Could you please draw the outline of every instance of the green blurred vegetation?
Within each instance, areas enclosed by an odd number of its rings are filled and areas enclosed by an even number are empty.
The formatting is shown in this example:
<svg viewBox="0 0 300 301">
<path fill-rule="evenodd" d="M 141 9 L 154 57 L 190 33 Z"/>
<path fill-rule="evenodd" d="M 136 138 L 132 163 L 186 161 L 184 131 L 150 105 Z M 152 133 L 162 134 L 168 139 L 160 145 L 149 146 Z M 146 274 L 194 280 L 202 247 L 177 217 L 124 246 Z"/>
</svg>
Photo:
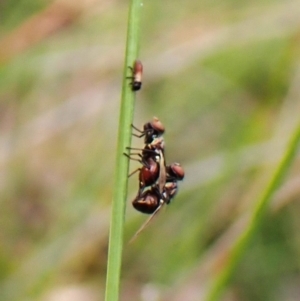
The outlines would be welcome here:
<svg viewBox="0 0 300 301">
<path fill-rule="evenodd" d="M 299 119 L 299 57 L 300 1 L 175 1 L 145 1 L 143 6 L 141 55 L 145 72 L 143 88 L 136 96 L 135 125 L 139 127 L 153 116 L 158 116 L 166 127 L 165 141 L 167 162 L 178 161 L 186 168 L 186 176 L 175 199 L 132 244 L 124 246 L 124 252 L 121 300 L 200 300 L 212 274 L 221 267 L 224 244 L 232 245 L 236 238 L 232 227 L 246 213 L 250 211 L 265 186 L 268 173 L 279 160 L 280 148 L 291 131 L 291 124 Z M 0 259 L 0 300 L 61 300 L 56 296 L 66 296 L 68 291 L 85 294 L 87 300 L 103 300 L 110 206 L 113 188 L 113 177 L 128 7 L 126 2 L 79 1 L 76 5 L 79 13 L 68 23 L 2 63 L 0 70 L 0 160 L 1 164 Z M 299 155 L 288 177 L 275 195 L 269 212 L 242 260 L 223 300 L 259 301 L 298 300 L 300 275 L 299 248 Z M 44 12 L 52 1 L 1 1 L 1 38 L 5 39 L 32 17 Z M 131 202 L 137 190 L 137 180 L 134 176 L 129 182 L 125 241 L 129 240 L 146 218 L 132 209 Z M 132 145 L 140 147 L 142 142 L 135 138 Z"/>
</svg>

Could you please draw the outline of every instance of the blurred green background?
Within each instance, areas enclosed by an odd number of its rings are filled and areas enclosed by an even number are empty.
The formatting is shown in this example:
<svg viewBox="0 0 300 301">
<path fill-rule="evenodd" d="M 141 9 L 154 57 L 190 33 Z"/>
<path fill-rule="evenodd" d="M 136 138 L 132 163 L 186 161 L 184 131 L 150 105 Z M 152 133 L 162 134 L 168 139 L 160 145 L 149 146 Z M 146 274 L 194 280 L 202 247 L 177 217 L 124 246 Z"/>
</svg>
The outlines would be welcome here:
<svg viewBox="0 0 300 301">
<path fill-rule="evenodd" d="M 245 217 L 257 200 L 281 154 L 282 147 L 299 118 L 300 106 L 300 1 L 267 0 L 261 1 L 151 0 L 143 3 L 140 58 L 144 64 L 144 87 L 137 95 L 134 124 L 140 127 L 154 116 L 159 117 L 166 127 L 165 141 L 167 162 L 179 161 L 185 169 L 186 176 L 175 199 L 132 244 L 124 246 L 121 300 L 161 301 L 185 301 L 202 300 L 212 277 L 218 273 L 226 260 L 226 252 L 245 227 Z M 108 235 L 115 155 L 128 9 L 128 1 L 72 0 L 43 1 L 25 0 L 0 1 L 0 185 L 1 193 L 0 228 L 0 301 L 31 300 L 54 301 L 103 300 L 104 294 Z M 271 300 L 295 301 L 300 299 L 300 203 L 299 155 L 287 178 L 273 198 L 269 212 L 243 258 L 222 300 L 264 301 Z M 125 234 L 125 242 L 129 240 L 146 218 L 130 206 L 138 185 L 136 176 L 130 179 Z M 142 141 L 134 137 L 133 146 L 142 147 Z M 138 166 L 132 162 L 131 170 Z"/>
</svg>

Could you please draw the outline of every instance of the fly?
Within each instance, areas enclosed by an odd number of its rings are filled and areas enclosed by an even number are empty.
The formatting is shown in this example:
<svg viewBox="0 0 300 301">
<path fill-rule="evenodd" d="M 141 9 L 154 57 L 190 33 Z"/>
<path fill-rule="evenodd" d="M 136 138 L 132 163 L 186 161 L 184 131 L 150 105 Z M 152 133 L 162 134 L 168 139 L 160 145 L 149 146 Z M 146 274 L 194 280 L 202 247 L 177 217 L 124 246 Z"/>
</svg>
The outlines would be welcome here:
<svg viewBox="0 0 300 301">
<path fill-rule="evenodd" d="M 135 136 L 139 138 L 144 137 L 144 143 L 147 144 L 152 143 L 154 139 L 159 137 L 163 135 L 165 131 L 165 127 L 164 126 L 157 117 L 153 117 L 152 121 L 148 122 L 143 125 L 143 130 L 141 130 L 134 126 L 133 124 L 131 125 L 133 129 L 140 133 L 141 134 L 137 134 L 133 133 L 133 136 Z"/>
<path fill-rule="evenodd" d="M 179 163 L 172 163 L 171 165 L 166 167 L 167 174 L 166 178 L 166 182 L 163 188 L 163 192 L 161 194 L 155 185 L 149 189 L 145 191 L 139 196 L 139 195 L 134 199 L 132 203 L 134 208 L 140 212 L 148 214 L 152 214 L 142 225 L 129 241 L 130 244 L 145 228 L 152 220 L 157 214 L 165 204 L 169 204 L 176 194 L 178 189 L 177 180 L 183 180 L 184 176 L 184 170 Z"/>
<path fill-rule="evenodd" d="M 143 66 L 140 60 L 136 60 L 134 63 L 133 67 L 128 66 L 130 68 L 132 72 L 132 76 L 129 77 L 127 77 L 132 79 L 131 86 L 133 92 L 140 90 L 142 86 Z"/>
</svg>

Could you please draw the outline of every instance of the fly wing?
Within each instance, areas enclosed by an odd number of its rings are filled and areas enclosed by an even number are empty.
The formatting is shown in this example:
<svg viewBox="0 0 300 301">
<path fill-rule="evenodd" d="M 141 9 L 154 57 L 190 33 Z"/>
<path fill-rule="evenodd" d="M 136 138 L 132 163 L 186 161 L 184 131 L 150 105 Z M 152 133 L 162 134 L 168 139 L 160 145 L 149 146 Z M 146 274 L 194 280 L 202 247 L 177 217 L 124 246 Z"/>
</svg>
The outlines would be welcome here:
<svg viewBox="0 0 300 301">
<path fill-rule="evenodd" d="M 133 242 L 136 238 L 145 228 L 152 220 L 155 216 L 160 210 L 163 206 L 165 203 L 166 202 L 161 202 L 161 204 L 159 206 L 154 212 L 142 225 L 130 240 L 128 243 L 129 244 Z"/>
<path fill-rule="evenodd" d="M 159 172 L 158 185 L 159 189 L 159 193 L 162 195 L 164 191 L 164 189 L 166 182 L 166 170 L 164 154 L 162 150 L 160 150 L 159 153 L 160 157 L 159 162 L 160 167 Z"/>
</svg>

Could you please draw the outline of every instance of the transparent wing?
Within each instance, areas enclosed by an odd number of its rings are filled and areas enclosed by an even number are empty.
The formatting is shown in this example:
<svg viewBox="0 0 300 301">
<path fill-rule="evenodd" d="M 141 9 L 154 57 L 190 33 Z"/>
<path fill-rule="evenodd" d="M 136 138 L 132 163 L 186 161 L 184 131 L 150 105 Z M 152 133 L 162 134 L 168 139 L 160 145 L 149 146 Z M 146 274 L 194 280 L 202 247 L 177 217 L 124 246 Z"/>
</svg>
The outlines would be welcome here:
<svg viewBox="0 0 300 301">
<path fill-rule="evenodd" d="M 163 206 L 165 203 L 166 202 L 162 202 L 161 204 L 154 212 L 142 225 L 138 230 L 133 236 L 128 243 L 129 244 L 133 242 L 136 238 L 145 228 L 152 220 L 160 210 Z"/>
<path fill-rule="evenodd" d="M 161 194 L 163 194 L 165 183 L 166 185 L 166 170 L 164 154 L 160 149 L 160 163 L 159 161 L 160 167 L 158 182 L 159 192 Z"/>
</svg>

